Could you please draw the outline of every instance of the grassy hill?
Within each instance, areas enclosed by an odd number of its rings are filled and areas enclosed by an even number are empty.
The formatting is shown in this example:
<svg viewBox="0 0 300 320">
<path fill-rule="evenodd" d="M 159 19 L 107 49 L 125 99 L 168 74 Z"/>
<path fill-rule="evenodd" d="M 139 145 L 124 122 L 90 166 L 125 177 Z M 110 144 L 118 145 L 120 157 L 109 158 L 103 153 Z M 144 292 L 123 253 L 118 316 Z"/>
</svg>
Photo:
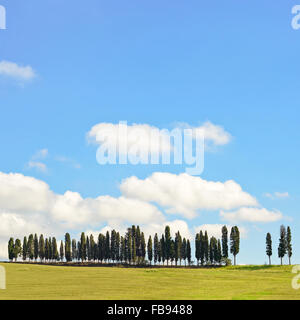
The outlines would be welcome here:
<svg viewBox="0 0 300 320">
<path fill-rule="evenodd" d="M 248 266 L 230 267 L 215 269 L 169 269 L 165 268 L 157 269 L 145 269 L 123 268 L 43 266 L 39 265 L 19 264 L 0 264 L 5 267 L 7 279 L 7 290 L 0 290 L 0 300 L 5 299 L 102 299 L 106 300 L 115 299 L 138 299 L 147 300 L 160 299 L 164 300 L 183 299 L 300 299 L 300 290 L 296 291 L 291 286 L 292 279 L 295 275 L 291 273 L 291 266 L 275 266 L 270 267 L 264 266 Z"/>
</svg>

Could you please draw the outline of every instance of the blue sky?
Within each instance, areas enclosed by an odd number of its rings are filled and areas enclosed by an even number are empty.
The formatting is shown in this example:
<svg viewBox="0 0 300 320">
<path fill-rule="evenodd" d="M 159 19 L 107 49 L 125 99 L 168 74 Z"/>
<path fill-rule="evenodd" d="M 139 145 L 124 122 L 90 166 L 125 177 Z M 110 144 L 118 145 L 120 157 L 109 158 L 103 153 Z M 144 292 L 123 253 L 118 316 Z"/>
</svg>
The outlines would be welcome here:
<svg viewBox="0 0 300 320">
<path fill-rule="evenodd" d="M 274 262 L 278 262 L 277 249 L 280 224 L 291 225 L 293 233 L 294 253 L 293 261 L 300 263 L 299 236 L 300 221 L 298 212 L 300 196 L 299 181 L 299 103 L 300 67 L 299 62 L 300 30 L 293 30 L 291 26 L 293 1 L 184 1 L 88 1 L 84 3 L 52 0 L 39 1 L 29 0 L 25 2 L 0 0 L 7 12 L 7 30 L 0 30 L 0 60 L 31 67 L 35 75 L 31 80 L 0 74 L 0 107 L 1 111 L 0 142 L 1 148 L 0 171 L 4 173 L 19 173 L 46 182 L 54 193 L 61 195 L 68 190 L 79 193 L 84 199 L 107 195 L 118 198 L 121 194 L 119 186 L 123 179 L 135 176 L 142 180 L 157 172 L 168 172 L 178 175 L 184 171 L 183 166 L 100 166 L 96 161 L 96 146 L 87 143 L 86 134 L 98 123 L 117 123 L 121 120 L 170 129 L 174 123 L 184 122 L 196 127 L 208 121 L 223 128 L 233 136 L 229 143 L 205 154 L 205 169 L 201 178 L 208 181 L 222 181 L 233 180 L 258 201 L 263 208 L 280 211 L 284 217 L 276 222 L 264 223 L 244 221 L 240 223 L 248 232 L 241 245 L 240 263 L 265 263 L 265 236 L 268 231 L 272 233 L 274 244 Z M 196 218 L 190 220 L 180 214 L 172 215 L 166 214 L 161 206 L 157 206 L 170 221 L 177 219 L 185 220 L 192 232 L 195 225 L 228 223 L 220 218 L 219 211 L 200 211 Z M 28 167 L 38 150 L 47 149 L 49 154 L 36 160 L 47 166 L 46 172 Z M 107 224 L 103 220 L 91 226 L 82 226 L 88 230 L 99 230 Z M 288 193 L 289 197 L 281 198 L 264 196 L 276 193 Z M 70 229 L 74 236 L 81 230 L 77 226 Z"/>
</svg>

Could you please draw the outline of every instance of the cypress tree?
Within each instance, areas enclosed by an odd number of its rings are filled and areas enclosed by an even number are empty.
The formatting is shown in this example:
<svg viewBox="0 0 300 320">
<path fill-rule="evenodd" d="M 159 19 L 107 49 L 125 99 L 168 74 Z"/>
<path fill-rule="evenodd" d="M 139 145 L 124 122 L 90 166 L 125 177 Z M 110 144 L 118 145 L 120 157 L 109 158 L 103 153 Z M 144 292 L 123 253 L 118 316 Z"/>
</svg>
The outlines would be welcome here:
<svg viewBox="0 0 300 320">
<path fill-rule="evenodd" d="M 179 230 L 176 234 L 175 239 L 175 262 L 177 267 L 178 261 L 179 259 L 180 263 L 181 265 L 181 249 L 182 241 L 181 236 Z"/>
<path fill-rule="evenodd" d="M 22 255 L 23 261 L 26 261 L 27 259 L 27 237 L 25 236 L 23 240 L 23 250 Z"/>
<path fill-rule="evenodd" d="M 120 260 L 122 264 L 125 260 L 126 262 L 126 250 L 125 239 L 122 235 L 120 241 Z"/>
<path fill-rule="evenodd" d="M 202 230 L 201 230 L 199 234 L 199 250 L 200 262 L 202 266 L 203 266 L 205 259 L 205 240 Z"/>
<path fill-rule="evenodd" d="M 116 237 L 116 258 L 117 262 L 120 262 L 121 252 L 121 243 L 120 234 L 121 233 L 117 232 Z"/>
<path fill-rule="evenodd" d="M 161 259 L 163 263 L 163 265 L 164 265 L 166 258 L 166 249 L 165 238 L 163 234 L 162 237 L 160 241 L 161 255 Z"/>
<path fill-rule="evenodd" d="M 141 257 L 140 257 L 142 262 L 144 262 L 146 255 L 146 243 L 144 234 L 142 231 L 141 236 L 141 245 L 140 243 L 141 248 L 140 253 L 141 251 Z"/>
<path fill-rule="evenodd" d="M 20 239 L 16 239 L 14 246 L 14 257 L 16 262 L 18 258 L 19 256 L 20 258 L 22 251 L 22 245 Z"/>
<path fill-rule="evenodd" d="M 108 262 L 110 259 L 110 236 L 108 231 L 107 231 L 105 239 L 105 260 Z"/>
<path fill-rule="evenodd" d="M 217 245 L 217 263 L 220 264 L 221 264 L 222 254 L 221 242 L 218 238 Z"/>
<path fill-rule="evenodd" d="M 34 239 L 32 234 L 31 233 L 28 239 L 27 248 L 28 249 L 27 254 L 30 260 L 33 260 L 34 256 Z"/>
<path fill-rule="evenodd" d="M 240 235 L 239 230 L 237 226 L 233 226 L 235 227 L 232 227 L 230 237 L 230 243 L 231 247 L 230 250 L 234 257 L 234 265 L 236 265 L 236 256 L 239 252 L 240 248 Z"/>
<path fill-rule="evenodd" d="M 269 259 L 269 265 L 271 265 L 272 248 L 272 241 L 271 234 L 269 233 L 267 233 L 266 240 L 266 253 Z"/>
<path fill-rule="evenodd" d="M 41 234 L 39 240 L 39 257 L 41 262 L 43 262 L 43 261 L 45 258 L 45 243 L 43 234 Z"/>
<path fill-rule="evenodd" d="M 111 232 L 111 245 L 110 247 L 111 257 L 110 257 L 113 262 L 116 260 L 116 232 L 117 231 L 113 230 Z"/>
<path fill-rule="evenodd" d="M 228 230 L 226 226 L 223 226 L 222 229 L 222 253 L 223 257 L 227 259 L 228 257 Z"/>
<path fill-rule="evenodd" d="M 204 249 L 204 256 L 206 263 L 209 263 L 209 240 L 207 231 L 205 231 L 204 240 L 203 239 Z"/>
<path fill-rule="evenodd" d="M 134 237 L 132 237 L 132 261 L 134 265 L 136 262 L 136 250 L 137 252 L 136 247 L 136 238 Z"/>
<path fill-rule="evenodd" d="M 157 233 L 155 233 L 154 240 L 154 263 L 156 266 L 156 262 L 157 263 L 159 259 L 158 260 L 159 252 L 159 242 Z"/>
<path fill-rule="evenodd" d="M 289 265 L 291 265 L 292 249 L 292 240 L 291 229 L 288 225 L 287 230 L 287 241 L 286 239 L 287 247 L 287 252 L 289 260 Z"/>
<path fill-rule="evenodd" d="M 184 261 L 186 267 L 187 250 L 187 243 L 185 238 L 183 238 L 183 240 L 181 250 L 181 256 Z"/>
<path fill-rule="evenodd" d="M 191 241 L 187 240 L 186 250 L 187 254 L 187 258 L 189 266 L 191 263 L 191 247 L 190 242 Z"/>
<path fill-rule="evenodd" d="M 170 228 L 171 227 L 167 226 L 165 228 L 165 257 L 167 261 L 167 265 L 168 265 L 171 254 L 171 241 Z"/>
<path fill-rule="evenodd" d="M 48 261 L 49 259 L 49 249 L 48 238 L 46 238 L 45 243 L 45 260 Z"/>
<path fill-rule="evenodd" d="M 13 261 L 14 257 L 14 239 L 12 238 L 10 238 L 8 244 L 8 256 L 10 261 Z"/>
<path fill-rule="evenodd" d="M 150 263 L 150 265 L 152 264 L 153 256 L 152 240 L 151 236 L 150 234 L 148 241 L 147 247 L 148 259 Z"/>
<path fill-rule="evenodd" d="M 49 259 L 52 260 L 53 260 L 53 249 L 52 240 L 50 236 L 48 240 L 49 250 Z"/>
<path fill-rule="evenodd" d="M 81 243 L 79 240 L 77 243 L 77 260 L 80 261 L 82 257 L 81 248 Z"/>
<path fill-rule="evenodd" d="M 63 261 L 64 259 L 64 248 L 63 241 L 61 241 L 60 248 L 60 261 Z"/>
<path fill-rule="evenodd" d="M 55 237 L 53 237 L 52 240 L 52 257 L 54 261 L 58 261 L 59 260 L 59 256 L 58 251 L 57 242 Z"/>
<path fill-rule="evenodd" d="M 87 260 L 90 261 L 91 261 L 91 247 L 89 238 L 87 235 L 86 240 L 86 244 L 87 256 Z"/>
<path fill-rule="evenodd" d="M 200 233 L 197 233 L 195 239 L 195 256 L 197 261 L 197 265 L 199 266 L 200 254 Z"/>
<path fill-rule="evenodd" d="M 82 262 L 86 261 L 87 253 L 86 239 L 85 234 L 83 231 L 81 235 L 80 246 L 80 254 L 81 252 L 80 258 Z"/>
<path fill-rule="evenodd" d="M 65 236 L 65 256 L 66 262 L 68 262 L 72 261 L 71 244 L 71 238 L 69 233 L 66 233 Z"/>
<path fill-rule="evenodd" d="M 78 255 L 77 248 L 77 243 L 75 239 L 72 239 L 72 259 L 73 261 L 77 260 Z"/>
<path fill-rule="evenodd" d="M 172 266 L 175 259 L 175 242 L 172 238 L 171 240 L 170 247 L 170 258 L 171 264 Z"/>
<path fill-rule="evenodd" d="M 39 246 L 38 237 L 36 233 L 34 236 L 34 257 L 35 261 L 37 261 L 39 254 Z"/>
<path fill-rule="evenodd" d="M 281 266 L 283 263 L 283 257 L 286 255 L 287 251 L 287 243 L 286 234 L 287 234 L 285 226 L 282 225 L 280 228 L 280 235 L 278 251 L 278 256 L 281 260 Z"/>
</svg>

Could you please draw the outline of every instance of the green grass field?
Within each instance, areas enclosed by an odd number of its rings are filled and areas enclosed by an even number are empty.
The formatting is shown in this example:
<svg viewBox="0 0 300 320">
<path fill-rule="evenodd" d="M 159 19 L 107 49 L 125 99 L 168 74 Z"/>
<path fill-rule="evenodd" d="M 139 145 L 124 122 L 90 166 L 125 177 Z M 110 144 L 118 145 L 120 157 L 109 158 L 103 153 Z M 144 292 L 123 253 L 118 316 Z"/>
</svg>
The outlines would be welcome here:
<svg viewBox="0 0 300 320">
<path fill-rule="evenodd" d="M 143 300 L 202 299 L 300 299 L 300 290 L 296 291 L 291 286 L 292 277 L 296 276 L 290 272 L 292 268 L 287 266 L 279 267 L 251 266 L 231 267 L 216 269 L 143 269 L 92 267 L 69 267 L 11 264 L 0 264 L 6 268 L 7 290 L 0 290 L 0 299 L 41 299 L 45 300 L 58 299 L 100 299 L 109 300 L 116 299 Z"/>
</svg>

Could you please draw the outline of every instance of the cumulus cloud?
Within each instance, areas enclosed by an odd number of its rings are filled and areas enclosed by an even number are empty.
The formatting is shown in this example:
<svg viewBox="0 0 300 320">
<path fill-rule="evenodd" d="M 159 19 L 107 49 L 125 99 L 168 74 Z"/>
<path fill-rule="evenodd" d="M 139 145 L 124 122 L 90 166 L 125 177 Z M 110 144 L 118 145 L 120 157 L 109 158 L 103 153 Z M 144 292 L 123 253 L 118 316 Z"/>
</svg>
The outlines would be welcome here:
<svg viewBox="0 0 300 320">
<path fill-rule="evenodd" d="M 0 64 L 0 75 L 4 75 L 13 78 L 20 80 L 24 80 L 27 81 L 32 79 L 37 76 L 36 75 L 35 71 L 33 70 L 31 66 L 21 66 L 13 62 L 5 61 L 1 61 Z"/>
<path fill-rule="evenodd" d="M 123 181 L 120 187 L 121 191 L 126 197 L 138 199 L 149 202 L 154 202 L 165 208 L 167 213 L 172 213 L 181 214 L 188 218 L 194 218 L 199 210 L 230 210 L 244 206 L 254 206 L 258 205 L 256 199 L 242 190 L 241 186 L 232 180 L 224 182 L 217 182 L 207 181 L 199 177 L 194 177 L 187 174 L 183 174 L 177 175 L 169 173 L 156 173 L 142 181 L 136 177 L 131 177 Z"/>
<path fill-rule="evenodd" d="M 224 225 L 220 224 L 204 224 L 193 228 L 195 233 L 199 233 L 201 230 L 204 234 L 205 231 L 207 231 L 209 237 L 213 236 L 217 238 L 217 239 L 221 239 L 222 235 L 222 229 Z M 239 226 L 240 234 L 241 238 L 246 238 L 247 234 L 247 230 L 243 227 Z M 228 230 L 228 237 L 230 236 L 230 232 L 232 227 L 232 225 L 226 225 L 226 226 Z"/>
<path fill-rule="evenodd" d="M 235 211 L 229 212 L 227 212 L 221 211 L 220 215 L 226 220 L 232 222 L 238 222 L 242 221 L 249 222 L 260 222 L 262 223 L 275 222 L 282 219 L 283 217 L 282 213 L 279 211 L 274 211 L 268 210 L 264 208 L 258 208 L 244 207 Z"/>
</svg>

